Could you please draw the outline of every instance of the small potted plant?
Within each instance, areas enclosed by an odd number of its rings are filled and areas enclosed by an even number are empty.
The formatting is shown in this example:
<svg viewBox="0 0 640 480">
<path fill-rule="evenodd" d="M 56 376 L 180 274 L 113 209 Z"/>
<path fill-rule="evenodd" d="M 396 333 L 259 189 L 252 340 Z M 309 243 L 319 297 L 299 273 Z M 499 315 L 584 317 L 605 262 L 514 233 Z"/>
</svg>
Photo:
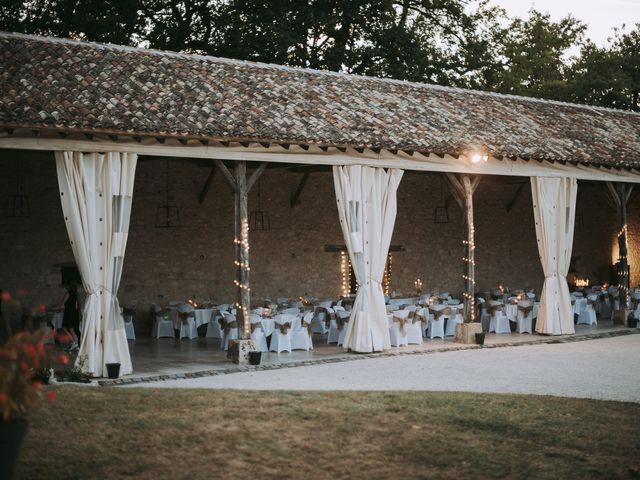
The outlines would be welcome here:
<svg viewBox="0 0 640 480">
<path fill-rule="evenodd" d="M 49 369 L 55 364 L 68 364 L 68 358 L 65 353 L 56 351 L 52 346 L 43 344 L 43 331 L 38 331 L 34 333 L 22 332 L 10 337 L 4 346 L 0 347 L 0 479 L 11 479 L 22 442 L 27 432 L 28 426 L 27 417 L 41 402 L 44 396 L 49 402 L 55 400 L 55 392 L 51 391 L 43 392 L 41 372 Z"/>
</svg>

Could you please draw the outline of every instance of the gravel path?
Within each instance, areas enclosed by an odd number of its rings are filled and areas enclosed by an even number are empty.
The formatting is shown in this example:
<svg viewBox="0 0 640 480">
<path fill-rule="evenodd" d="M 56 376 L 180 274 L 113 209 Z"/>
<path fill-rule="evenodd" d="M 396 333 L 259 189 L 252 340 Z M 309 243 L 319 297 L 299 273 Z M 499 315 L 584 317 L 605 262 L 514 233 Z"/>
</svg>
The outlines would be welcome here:
<svg viewBox="0 0 640 480">
<path fill-rule="evenodd" d="M 640 402 L 640 334 L 579 342 L 458 351 L 423 355 L 413 355 L 368 359 L 337 363 L 262 371 L 244 372 L 200 378 L 154 382 L 132 385 L 138 387 L 230 389 L 288 390 L 420 390 L 539 394 Z"/>
</svg>

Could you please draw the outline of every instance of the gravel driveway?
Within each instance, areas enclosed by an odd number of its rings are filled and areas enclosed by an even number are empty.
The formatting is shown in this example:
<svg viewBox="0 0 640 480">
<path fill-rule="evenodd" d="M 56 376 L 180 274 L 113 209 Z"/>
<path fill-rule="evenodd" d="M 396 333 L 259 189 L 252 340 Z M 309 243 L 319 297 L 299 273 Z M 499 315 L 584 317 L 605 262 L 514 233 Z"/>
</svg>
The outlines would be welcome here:
<svg viewBox="0 0 640 480">
<path fill-rule="evenodd" d="M 618 337 L 567 343 L 456 351 L 432 354 L 376 358 L 336 363 L 261 371 L 243 372 L 199 378 L 154 382 L 132 385 L 136 387 L 284 390 L 418 390 L 538 394 L 640 402 L 640 335 L 627 335 Z"/>
</svg>

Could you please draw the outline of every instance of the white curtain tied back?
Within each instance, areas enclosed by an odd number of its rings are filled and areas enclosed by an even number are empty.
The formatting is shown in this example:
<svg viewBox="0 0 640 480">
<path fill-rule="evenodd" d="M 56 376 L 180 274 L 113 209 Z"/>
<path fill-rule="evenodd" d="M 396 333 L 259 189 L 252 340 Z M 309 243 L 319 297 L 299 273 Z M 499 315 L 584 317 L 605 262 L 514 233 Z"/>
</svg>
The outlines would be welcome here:
<svg viewBox="0 0 640 480">
<path fill-rule="evenodd" d="M 55 152 L 56 166 L 63 213 L 74 257 L 82 278 L 83 286 L 88 295 L 82 312 L 83 328 L 78 359 L 85 359 L 83 366 L 85 372 L 97 377 L 105 375 L 107 363 L 121 363 L 120 374 L 124 375 L 133 372 L 123 320 L 117 298 L 128 234 L 137 154 L 110 152 L 104 154 L 73 152 Z"/>
<path fill-rule="evenodd" d="M 571 178 L 531 177 L 531 181 L 535 226 L 539 253 L 545 277 L 536 324 L 537 333 L 556 335 L 575 333 L 573 318 L 571 311 L 571 300 L 566 277 L 569 269 L 573 242 L 577 189 L 577 179 Z"/>
<path fill-rule="evenodd" d="M 394 226 L 397 208 L 396 199 L 396 192 L 403 174 L 403 170 L 377 168 L 354 165 L 352 166 L 334 166 L 333 171 L 337 204 L 341 226 L 350 260 L 359 286 L 343 343 L 344 347 L 357 352 L 366 352 L 379 351 L 390 347 L 390 341 L 382 282 L 386 261 Z"/>
</svg>

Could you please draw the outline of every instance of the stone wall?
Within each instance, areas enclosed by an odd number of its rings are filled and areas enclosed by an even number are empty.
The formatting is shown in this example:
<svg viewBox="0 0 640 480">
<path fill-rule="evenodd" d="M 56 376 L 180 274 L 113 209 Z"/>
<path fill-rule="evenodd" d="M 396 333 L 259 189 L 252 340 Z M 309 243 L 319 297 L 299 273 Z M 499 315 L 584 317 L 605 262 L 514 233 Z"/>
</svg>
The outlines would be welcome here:
<svg viewBox="0 0 640 480">
<path fill-rule="evenodd" d="M 180 228 L 155 228 L 157 207 L 165 201 L 165 160 L 143 157 L 137 168 L 130 233 L 119 297 L 122 303 L 136 303 L 145 312 L 150 302 L 163 302 L 195 295 L 197 300 L 212 298 L 218 302 L 233 300 L 233 194 L 218 171 L 208 194 L 201 205 L 197 199 L 211 167 L 207 160 L 174 160 L 169 162 L 169 194 L 180 208 Z M 251 273 L 253 298 L 310 294 L 321 298 L 338 296 L 341 282 L 339 253 L 325 251 L 326 244 L 342 244 L 331 172 L 313 172 L 302 192 L 299 205 L 291 209 L 289 199 L 304 174 L 299 170 L 278 166 L 267 170 L 251 192 L 249 210 L 258 209 L 258 192 L 262 209 L 270 215 L 271 231 L 251 232 Z M 19 152 L 25 194 L 29 195 L 32 213 L 28 220 L 2 217 L 0 235 L 0 288 L 15 292 L 19 287 L 26 290 L 24 301 L 30 305 L 59 303 L 63 292 L 60 286 L 60 265 L 73 262 L 59 202 L 53 153 L 47 152 Z M 394 253 L 390 289 L 409 294 L 416 278 L 422 279 L 425 290 L 436 289 L 459 293 L 462 288 L 462 211 L 452 198 L 448 205 L 449 223 L 434 223 L 434 208 L 446 203 L 450 191 L 439 175 L 405 172 L 398 194 L 398 215 L 392 242 L 405 250 Z M 530 187 L 526 183 L 509 213 L 505 206 L 513 200 L 523 179 L 488 177 L 481 181 L 475 196 L 477 282 L 479 290 L 500 285 L 540 289 L 543 279 L 535 238 Z M 586 184 L 579 198 L 574 251 L 579 276 L 589 276 L 593 284 L 617 254 L 615 209 L 608 204 L 604 184 Z M 16 152 L 3 150 L 0 154 L 0 197 L 4 201 L 16 188 Z M 638 281 L 640 254 L 640 209 L 631 205 L 630 214 L 632 281 Z"/>
</svg>

